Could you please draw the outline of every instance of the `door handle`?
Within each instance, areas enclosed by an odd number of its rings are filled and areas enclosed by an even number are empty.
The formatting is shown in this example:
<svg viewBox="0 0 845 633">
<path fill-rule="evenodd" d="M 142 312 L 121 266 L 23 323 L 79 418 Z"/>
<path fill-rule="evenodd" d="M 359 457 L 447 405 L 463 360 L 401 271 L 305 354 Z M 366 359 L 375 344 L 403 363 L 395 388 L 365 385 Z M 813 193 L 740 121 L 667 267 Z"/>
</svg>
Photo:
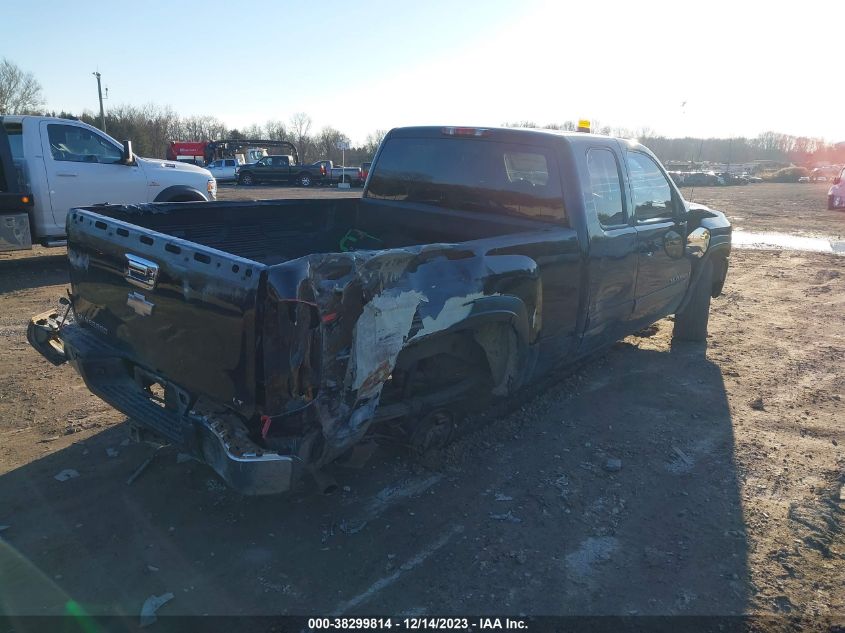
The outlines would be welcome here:
<svg viewBox="0 0 845 633">
<path fill-rule="evenodd" d="M 60 177 L 76 177 L 79 175 L 75 173 L 59 172 L 56 175 Z"/>
</svg>

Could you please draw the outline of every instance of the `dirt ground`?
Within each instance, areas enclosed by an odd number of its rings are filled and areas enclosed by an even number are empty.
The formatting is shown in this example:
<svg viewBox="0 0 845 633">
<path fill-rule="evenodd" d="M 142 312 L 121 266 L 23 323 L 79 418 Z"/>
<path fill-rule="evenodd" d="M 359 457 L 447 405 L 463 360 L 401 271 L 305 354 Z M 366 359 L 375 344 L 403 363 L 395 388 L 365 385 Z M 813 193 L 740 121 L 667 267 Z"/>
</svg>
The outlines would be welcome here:
<svg viewBox="0 0 845 633">
<path fill-rule="evenodd" d="M 664 320 L 574 369 L 557 375 L 514 403 L 497 405 L 465 422 L 465 435 L 447 450 L 417 460 L 398 449 L 380 447 L 364 465 L 332 468 L 342 490 L 332 496 L 318 495 L 309 483 L 287 497 L 243 498 L 227 490 L 209 469 L 165 447 L 132 486 L 125 481 L 153 450 L 127 441 L 125 418 L 91 395 L 69 366 L 51 367 L 26 344 L 24 327 L 30 315 L 51 308 L 66 286 L 64 254 L 42 250 L 0 259 L 0 614 L 64 614 L 71 599 L 92 614 L 137 615 L 149 595 L 175 594 L 158 614 L 632 614 L 789 614 L 814 627 L 818 617 L 845 618 L 845 537 L 842 530 L 845 466 L 842 395 L 845 391 L 845 257 L 784 251 L 734 251 L 724 295 L 713 302 L 708 344 L 671 346 L 671 320 Z M 843 235 L 845 213 L 825 212 L 823 188 L 812 185 L 754 185 L 746 187 L 698 189 L 694 198 L 726 211 L 742 228 Z M 251 197 L 349 195 L 316 190 L 250 188 Z M 53 476 L 73 468 L 79 475 L 61 483 Z M 223 188 L 221 199 L 238 194 Z"/>
<path fill-rule="evenodd" d="M 831 183 L 763 183 L 737 187 L 702 187 L 681 189 L 685 198 L 725 212 L 736 229 L 759 232 L 775 231 L 807 236 L 823 236 L 840 240 L 845 239 L 845 222 L 842 210 L 827 211 L 827 192 Z"/>
<path fill-rule="evenodd" d="M 341 197 L 360 197 L 362 193 L 362 187 L 351 187 L 347 189 L 341 189 L 335 186 L 315 187 L 310 188 L 264 185 L 254 186 L 249 187 L 230 183 L 219 183 L 218 188 L 218 200 L 256 200 L 286 198 L 291 199 L 298 199 L 326 195 Z"/>
</svg>

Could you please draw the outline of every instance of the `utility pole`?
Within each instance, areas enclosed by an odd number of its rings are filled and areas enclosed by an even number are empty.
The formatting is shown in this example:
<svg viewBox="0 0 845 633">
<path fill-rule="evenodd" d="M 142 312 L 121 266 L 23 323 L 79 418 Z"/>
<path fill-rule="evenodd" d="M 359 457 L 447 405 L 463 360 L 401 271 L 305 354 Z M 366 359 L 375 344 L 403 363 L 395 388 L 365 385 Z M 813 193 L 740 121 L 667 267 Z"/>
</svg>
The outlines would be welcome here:
<svg viewBox="0 0 845 633">
<path fill-rule="evenodd" d="M 101 86 L 101 74 L 98 72 L 91 73 L 96 77 L 97 81 L 100 111 L 100 121 L 102 132 L 107 133 L 104 112 L 102 91 Z"/>
</svg>

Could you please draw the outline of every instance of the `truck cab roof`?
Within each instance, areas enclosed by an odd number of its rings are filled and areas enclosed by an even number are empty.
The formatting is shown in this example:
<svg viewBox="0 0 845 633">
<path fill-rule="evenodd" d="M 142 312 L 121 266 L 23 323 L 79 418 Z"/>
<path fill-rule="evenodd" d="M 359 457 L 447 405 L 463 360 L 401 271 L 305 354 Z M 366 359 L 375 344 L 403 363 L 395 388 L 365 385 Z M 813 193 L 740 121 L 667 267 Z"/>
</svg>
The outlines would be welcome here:
<svg viewBox="0 0 845 633">
<path fill-rule="evenodd" d="M 509 143 L 524 143 L 550 146 L 562 143 L 572 146 L 622 145 L 626 147 L 651 154 L 652 152 L 636 140 L 584 132 L 531 128 L 484 127 L 436 126 L 395 127 L 386 135 L 385 139 L 394 138 L 471 137 Z"/>
</svg>

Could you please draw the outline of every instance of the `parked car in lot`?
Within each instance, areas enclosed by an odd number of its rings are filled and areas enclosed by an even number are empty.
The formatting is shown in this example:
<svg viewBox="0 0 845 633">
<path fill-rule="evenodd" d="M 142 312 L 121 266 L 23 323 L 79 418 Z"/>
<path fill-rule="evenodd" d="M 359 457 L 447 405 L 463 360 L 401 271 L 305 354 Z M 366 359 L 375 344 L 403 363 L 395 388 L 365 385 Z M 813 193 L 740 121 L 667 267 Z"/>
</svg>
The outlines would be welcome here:
<svg viewBox="0 0 845 633">
<path fill-rule="evenodd" d="M 361 185 L 364 185 L 368 176 L 369 172 L 372 162 L 363 162 L 360 168 L 360 175 Z"/>
<path fill-rule="evenodd" d="M 667 173 L 676 185 L 680 186 L 684 184 L 685 173 L 677 171 L 668 171 Z"/>
<path fill-rule="evenodd" d="M 843 168 L 839 174 L 839 175 L 834 178 L 828 192 L 828 210 L 841 209 L 845 209 L 845 182 L 842 181 L 845 179 L 845 168 Z"/>
<path fill-rule="evenodd" d="M 325 175 L 324 182 L 332 184 L 344 181 L 353 185 L 362 185 L 363 181 L 361 177 L 361 168 L 353 167 L 336 166 L 331 160 L 321 160 L 313 164 L 320 168 Z"/>
<path fill-rule="evenodd" d="M 54 363 L 70 360 L 91 391 L 135 421 L 139 435 L 163 438 L 210 465 L 229 485 L 247 495 L 288 491 L 299 476 L 346 453 L 374 427 L 403 437 L 420 451 L 449 441 L 463 401 L 510 396 L 562 364 L 571 363 L 673 313 L 675 340 L 705 341 L 711 297 L 719 296 L 728 270 L 732 228 L 723 213 L 686 201 L 653 154 L 636 142 L 589 134 L 517 129 L 415 127 L 391 130 L 379 147 L 362 197 L 74 209 L 68 219 L 71 320 L 60 323 L 54 312 L 35 316 L 27 330 L 31 344 Z"/>
<path fill-rule="evenodd" d="M 733 174 L 729 172 L 722 172 L 717 174 L 720 180 L 720 184 L 728 186 L 746 185 L 750 183 L 746 178 L 740 175 Z"/>
<path fill-rule="evenodd" d="M 808 176 L 803 176 L 799 177 L 797 182 L 800 183 L 810 183 L 811 181 L 810 177 Z"/>
<path fill-rule="evenodd" d="M 722 182 L 716 174 L 712 172 L 687 172 L 684 177 L 683 185 L 688 186 L 714 186 L 722 184 Z"/>
<path fill-rule="evenodd" d="M 234 158 L 225 158 L 213 161 L 206 166 L 217 181 L 234 181 L 237 177 L 237 171 L 239 167 L 238 161 Z"/>
<path fill-rule="evenodd" d="M 323 170 L 313 165 L 299 165 L 293 155 L 268 155 L 253 163 L 244 164 L 237 169 L 237 182 L 241 185 L 250 185 L 262 183 L 283 184 L 297 184 L 306 188 L 320 182 L 326 177 Z"/>
<path fill-rule="evenodd" d="M 332 166 L 331 171 L 331 179 L 336 182 L 344 182 L 357 185 L 360 181 L 360 169 L 356 167 L 336 166 Z"/>
<path fill-rule="evenodd" d="M 26 191 L 31 194 L 31 205 L 25 217 L 17 213 L 14 223 L 21 238 L 17 244 L 3 243 L 0 250 L 17 250 L 29 248 L 33 242 L 49 246 L 65 245 L 66 217 L 69 209 L 97 204 L 134 204 L 152 202 L 208 201 L 216 198 L 216 181 L 208 170 L 185 162 L 142 158 L 133 154 L 130 141 L 120 143 L 99 130 L 80 121 L 40 116 L 7 116 L 0 118 L 14 164 Z"/>
</svg>

